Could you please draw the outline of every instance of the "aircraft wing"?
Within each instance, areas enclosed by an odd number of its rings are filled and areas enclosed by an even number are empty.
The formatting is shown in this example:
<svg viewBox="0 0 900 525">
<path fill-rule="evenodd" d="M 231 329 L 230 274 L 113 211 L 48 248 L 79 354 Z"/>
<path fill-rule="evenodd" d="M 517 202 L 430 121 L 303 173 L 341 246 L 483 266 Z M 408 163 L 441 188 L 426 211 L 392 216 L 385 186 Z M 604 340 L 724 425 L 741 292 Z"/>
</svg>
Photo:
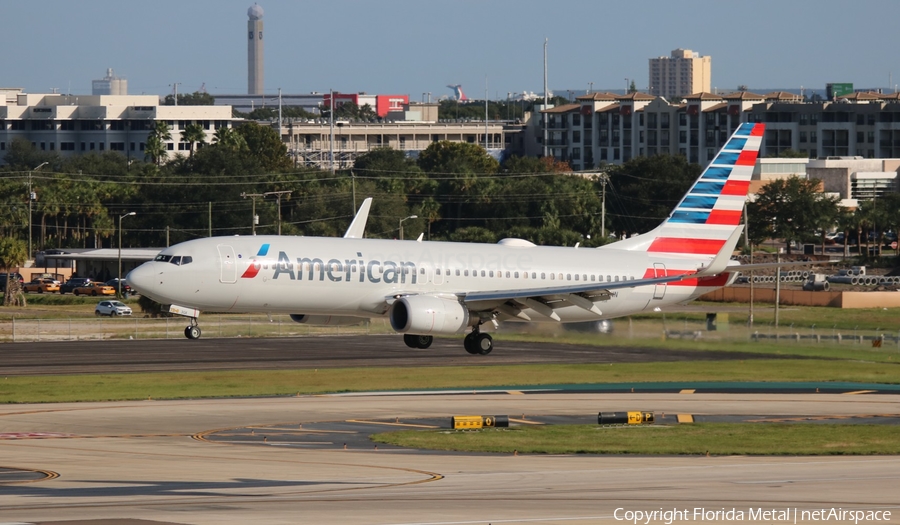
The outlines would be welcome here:
<svg viewBox="0 0 900 525">
<path fill-rule="evenodd" d="M 682 274 L 604 283 L 586 283 L 578 285 L 571 285 L 510 290 L 482 291 L 458 294 L 463 302 L 476 310 L 496 309 L 505 314 L 527 320 L 531 319 L 520 310 L 527 308 L 559 322 L 559 316 L 552 310 L 556 306 L 574 305 L 602 317 L 602 312 L 595 302 L 609 299 L 611 291 L 648 285 L 662 284 L 706 276 L 702 269 L 697 271 Z"/>
</svg>

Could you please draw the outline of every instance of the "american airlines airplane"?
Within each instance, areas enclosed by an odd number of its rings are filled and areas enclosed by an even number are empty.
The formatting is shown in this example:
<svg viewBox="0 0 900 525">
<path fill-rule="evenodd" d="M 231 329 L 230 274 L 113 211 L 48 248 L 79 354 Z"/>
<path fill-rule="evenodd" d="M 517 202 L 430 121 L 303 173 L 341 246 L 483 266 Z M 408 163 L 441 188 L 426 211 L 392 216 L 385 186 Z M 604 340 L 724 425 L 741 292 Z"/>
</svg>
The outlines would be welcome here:
<svg viewBox="0 0 900 525">
<path fill-rule="evenodd" d="M 126 280 L 134 289 L 160 303 L 170 305 L 171 312 L 191 318 L 184 335 L 195 340 L 202 334 L 197 322 L 201 311 L 287 313 L 294 321 L 314 325 L 345 325 L 362 323 L 368 318 L 387 318 L 409 348 L 428 348 L 436 334 L 465 334 L 464 347 L 469 354 L 489 354 L 493 349 L 492 337 L 480 328 L 504 321 L 562 323 L 598 320 L 630 315 L 693 299 L 736 280 L 739 263 L 729 260 L 742 233 L 741 216 L 765 125 L 750 123 L 741 125 L 664 222 L 650 232 L 597 248 L 537 246 L 523 239 L 504 239 L 495 245 L 444 242 L 362 239 L 371 199 L 365 201 L 343 238 L 276 236 L 215 237 L 192 240 L 166 248 L 154 259 L 129 272 Z"/>
</svg>

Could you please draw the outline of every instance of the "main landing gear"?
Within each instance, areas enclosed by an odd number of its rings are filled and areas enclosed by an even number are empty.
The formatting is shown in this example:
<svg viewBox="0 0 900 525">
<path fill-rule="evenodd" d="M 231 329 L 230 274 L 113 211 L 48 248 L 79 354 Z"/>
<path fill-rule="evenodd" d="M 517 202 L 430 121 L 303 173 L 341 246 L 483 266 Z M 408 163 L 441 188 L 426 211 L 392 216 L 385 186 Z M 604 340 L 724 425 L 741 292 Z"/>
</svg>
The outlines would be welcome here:
<svg viewBox="0 0 900 525">
<path fill-rule="evenodd" d="M 201 330 L 198 325 L 196 317 L 191 319 L 191 324 L 184 329 L 184 334 L 188 339 L 195 340 L 201 338 Z"/>
<path fill-rule="evenodd" d="M 464 341 L 465 350 L 470 354 L 477 355 L 487 355 L 493 350 L 493 342 L 491 337 L 489 334 L 480 332 L 476 327 L 471 333 L 465 336 Z"/>
<path fill-rule="evenodd" d="M 433 340 L 433 336 L 417 335 L 408 334 L 404 334 L 404 342 L 407 346 L 411 348 L 426 349 L 431 346 Z"/>
</svg>

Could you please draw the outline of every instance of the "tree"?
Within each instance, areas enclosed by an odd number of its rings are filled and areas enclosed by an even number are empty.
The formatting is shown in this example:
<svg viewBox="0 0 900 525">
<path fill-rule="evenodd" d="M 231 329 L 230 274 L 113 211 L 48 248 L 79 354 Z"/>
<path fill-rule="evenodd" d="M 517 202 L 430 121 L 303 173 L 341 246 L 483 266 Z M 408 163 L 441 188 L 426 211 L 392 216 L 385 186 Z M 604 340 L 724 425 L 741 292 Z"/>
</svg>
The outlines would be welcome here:
<svg viewBox="0 0 900 525">
<path fill-rule="evenodd" d="M 431 144 L 419 155 L 418 164 L 428 175 L 467 174 L 495 174 L 499 168 L 499 164 L 497 160 L 490 156 L 482 146 L 470 143 L 443 141 L 438 141 Z"/>
<path fill-rule="evenodd" d="M 194 143 L 204 144 L 206 140 L 206 134 L 202 126 L 197 123 L 192 123 L 187 125 L 181 133 L 181 142 L 187 142 L 189 146 L 189 156 L 193 158 L 194 148 Z"/>
<path fill-rule="evenodd" d="M 244 139 L 248 147 L 249 156 L 256 159 L 264 171 L 277 171 L 290 168 L 292 164 L 287 152 L 287 147 L 282 141 L 277 131 L 270 127 L 264 126 L 251 122 L 246 122 L 237 127 L 237 131 Z"/>
<path fill-rule="evenodd" d="M 243 136 L 236 131 L 236 129 L 227 127 L 221 127 L 216 130 L 213 139 L 213 143 L 215 146 L 237 151 L 242 150 L 247 150 L 248 148 L 246 141 Z"/>
<path fill-rule="evenodd" d="M 836 198 L 826 196 L 818 191 L 821 181 L 814 179 L 801 179 L 797 177 L 791 177 L 786 179 L 774 180 L 761 188 L 755 200 L 748 205 L 748 216 L 750 223 L 749 234 L 757 245 L 765 238 L 774 238 L 783 239 L 787 244 L 788 253 L 791 253 L 791 242 L 812 242 L 815 238 L 816 229 L 824 229 L 824 225 L 833 224 L 838 220 L 839 212 Z"/>
<path fill-rule="evenodd" d="M 629 86 L 628 91 L 629 94 L 634 93 L 638 91 L 635 80 L 632 79 Z"/>
<path fill-rule="evenodd" d="M 607 207 L 612 229 L 621 236 L 646 232 L 660 224 L 671 212 L 701 173 L 700 165 L 689 163 L 684 156 L 657 155 L 650 157 L 635 157 L 621 165 L 608 167 Z M 597 181 L 596 192 L 601 192 L 601 182 Z"/>
<path fill-rule="evenodd" d="M 27 247 L 25 242 L 21 240 L 12 238 L 2 238 L 0 241 L 0 266 L 4 267 L 7 271 L 3 304 L 4 306 L 19 305 L 24 305 L 24 297 L 21 292 L 18 279 L 11 279 L 11 274 L 14 268 L 21 266 L 27 258 Z"/>
<path fill-rule="evenodd" d="M 182 106 L 201 105 L 215 105 L 215 98 L 208 93 L 196 91 L 193 93 L 178 94 L 177 98 L 178 104 L 176 104 Z M 172 94 L 165 96 L 163 104 L 169 106 L 174 105 L 175 99 Z"/>
<path fill-rule="evenodd" d="M 167 122 L 161 120 L 155 122 L 154 126 L 148 135 L 145 150 L 145 157 L 159 167 L 167 155 L 167 146 L 166 142 L 172 139 L 170 130 Z"/>
</svg>

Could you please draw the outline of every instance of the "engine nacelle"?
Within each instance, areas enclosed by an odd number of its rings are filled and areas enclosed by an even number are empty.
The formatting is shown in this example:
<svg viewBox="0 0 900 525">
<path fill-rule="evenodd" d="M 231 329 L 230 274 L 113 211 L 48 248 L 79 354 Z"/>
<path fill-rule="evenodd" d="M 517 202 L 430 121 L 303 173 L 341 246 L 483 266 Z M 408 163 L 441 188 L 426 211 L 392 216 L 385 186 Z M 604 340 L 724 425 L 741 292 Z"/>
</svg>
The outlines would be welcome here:
<svg viewBox="0 0 900 525">
<path fill-rule="evenodd" d="M 309 315 L 303 314 L 291 314 L 290 317 L 294 322 L 315 326 L 343 326 L 362 324 L 366 320 L 358 317 L 346 316 Z"/>
<path fill-rule="evenodd" d="M 469 324 L 469 313 L 467 308 L 454 299 L 445 298 L 428 295 L 414 295 L 400 298 L 393 303 L 389 316 L 392 328 L 397 332 L 421 335 L 462 333 Z"/>
</svg>

